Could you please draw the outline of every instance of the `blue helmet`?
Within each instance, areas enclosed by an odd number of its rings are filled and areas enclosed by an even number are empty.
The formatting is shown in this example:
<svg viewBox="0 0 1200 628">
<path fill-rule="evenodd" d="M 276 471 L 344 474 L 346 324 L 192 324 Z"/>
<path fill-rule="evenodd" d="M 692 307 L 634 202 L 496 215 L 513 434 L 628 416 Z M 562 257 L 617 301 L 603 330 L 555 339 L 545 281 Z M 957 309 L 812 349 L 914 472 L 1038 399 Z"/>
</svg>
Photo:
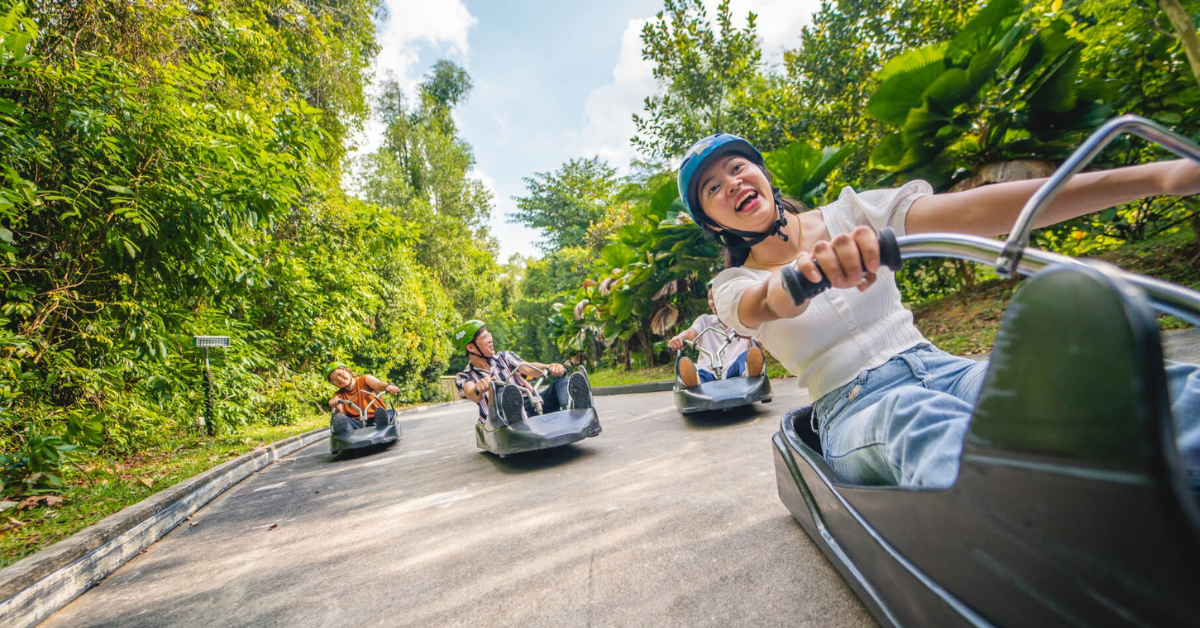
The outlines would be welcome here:
<svg viewBox="0 0 1200 628">
<path fill-rule="evenodd" d="M 700 139 L 686 152 L 678 170 L 678 189 L 680 197 L 695 222 L 702 227 L 707 220 L 700 207 L 699 196 L 695 189 L 698 184 L 698 178 L 708 164 L 716 157 L 731 153 L 740 154 L 765 170 L 765 163 L 762 154 L 743 138 L 730 134 L 720 133 Z"/>
</svg>

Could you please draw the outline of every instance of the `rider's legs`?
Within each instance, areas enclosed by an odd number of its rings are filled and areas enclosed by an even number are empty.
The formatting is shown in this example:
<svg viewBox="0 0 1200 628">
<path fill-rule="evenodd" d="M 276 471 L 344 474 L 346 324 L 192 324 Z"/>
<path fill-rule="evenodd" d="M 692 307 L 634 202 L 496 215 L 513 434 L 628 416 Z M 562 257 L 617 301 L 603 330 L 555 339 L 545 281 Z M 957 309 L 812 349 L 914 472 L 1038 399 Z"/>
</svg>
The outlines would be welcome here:
<svg viewBox="0 0 1200 628">
<path fill-rule="evenodd" d="M 951 486 L 956 479 L 966 431 L 988 364 L 952 356 L 930 346 L 921 346 L 902 353 L 880 367 L 863 372 L 859 377 L 822 397 L 814 406 L 826 459 L 844 481 L 865 484 L 882 484 L 939 488 Z M 1166 363 L 1167 384 L 1178 449 L 1191 485 L 1200 491 L 1200 365 Z"/>
<path fill-rule="evenodd" d="M 862 373 L 854 380 L 823 396 L 816 404 L 815 412 L 826 460 L 844 481 L 863 484 L 915 486 L 938 488 L 952 485 L 957 476 L 963 441 L 977 394 L 988 364 L 953 356 L 924 344 L 895 356 L 885 364 Z"/>
<path fill-rule="evenodd" d="M 345 414 L 340 412 L 335 412 L 331 417 L 331 423 L 330 421 L 331 431 L 335 434 L 345 434 L 353 430 L 363 427 L 360 421 L 351 418 Z"/>
<path fill-rule="evenodd" d="M 568 384 L 568 377 L 558 377 L 550 380 L 547 387 L 541 394 L 543 402 L 542 414 L 556 412 L 568 408 L 569 403 Z M 533 408 L 532 404 L 527 398 L 526 403 L 526 411 L 530 416 L 538 414 Z"/>
<path fill-rule="evenodd" d="M 743 352 L 731 363 L 726 371 L 724 376 L 726 379 L 730 378 L 743 376 L 747 374 L 747 362 L 749 355 L 749 351 Z"/>
<path fill-rule="evenodd" d="M 1169 395 L 1173 419 L 1175 423 L 1176 445 L 1181 455 L 1191 486 L 1200 492 L 1200 365 L 1166 362 L 1166 371 Z"/>
</svg>

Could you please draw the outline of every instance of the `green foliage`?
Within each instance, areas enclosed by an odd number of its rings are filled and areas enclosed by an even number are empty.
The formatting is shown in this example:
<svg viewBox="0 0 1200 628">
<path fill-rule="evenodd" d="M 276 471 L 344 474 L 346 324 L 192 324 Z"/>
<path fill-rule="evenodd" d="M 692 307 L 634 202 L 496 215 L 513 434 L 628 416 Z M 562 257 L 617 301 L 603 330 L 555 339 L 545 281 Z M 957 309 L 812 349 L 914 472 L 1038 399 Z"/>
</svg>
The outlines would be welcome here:
<svg viewBox="0 0 1200 628">
<path fill-rule="evenodd" d="M 555 173 L 539 173 L 524 179 L 528 196 L 515 198 L 518 209 L 512 220 L 542 231 L 547 237 L 540 247 L 549 252 L 569 247 L 581 246 L 588 242 L 588 233 L 591 228 L 603 221 L 614 201 L 618 186 L 616 170 L 598 157 L 587 159 L 572 159 L 565 163 Z"/>
<path fill-rule="evenodd" d="M 858 149 L 841 168 L 840 180 L 856 186 L 867 182 L 867 161 L 871 150 L 886 133 L 884 125 L 865 113 L 866 102 L 879 85 L 876 75 L 886 61 L 902 52 L 951 38 L 980 4 L 979 0 L 826 0 L 800 35 L 801 47 L 784 53 L 785 89 L 777 90 L 771 100 L 788 104 L 792 126 L 786 130 L 786 140 L 802 139 L 815 145 L 828 144 L 856 145 Z"/>
<path fill-rule="evenodd" d="M 450 361 L 446 334 L 457 320 L 456 303 L 491 303 L 497 292 L 492 244 L 483 228 L 463 228 L 463 220 L 485 219 L 491 202 L 482 185 L 466 176 L 472 162 L 469 146 L 454 135 L 449 109 L 470 91 L 469 77 L 452 65 L 438 65 L 421 92 L 425 110 L 408 143 L 392 143 L 421 153 L 404 163 L 395 150 L 386 154 L 406 176 L 377 185 L 387 208 L 345 197 L 340 188 L 344 140 L 367 111 L 361 94 L 374 51 L 373 0 L 337 0 L 320 4 L 244 2 L 146 4 L 91 0 L 65 5 L 42 5 L 36 17 L 27 17 L 23 5 L 0 0 L 0 254 L 6 262 L 0 270 L 0 444 L 9 491 L 56 490 L 55 469 L 75 447 L 122 454 L 171 443 L 193 427 L 201 415 L 225 435 L 255 424 L 293 424 L 322 411 L 331 391 L 315 367 L 337 357 L 401 386 L 401 400 L 422 401 L 437 394 L 434 382 Z M 231 345 L 211 352 L 215 399 L 211 411 L 203 408 L 203 358 L 191 345 L 192 335 L 228 335 Z M 485 244 L 461 248 L 454 239 L 462 234 Z M 481 271 L 460 281 L 455 266 Z"/>
<path fill-rule="evenodd" d="M 1019 158 L 1064 156 L 1078 141 L 1107 118 L 1111 110 L 1105 101 L 1111 85 L 1101 80 L 1086 80 L 1079 74 L 1083 42 L 1070 36 L 1072 25 L 1069 16 L 1047 20 L 1026 13 L 1020 0 L 992 0 L 948 41 L 905 52 L 889 61 L 878 75 L 879 87 L 866 104 L 869 114 L 899 130 L 881 141 L 871 153 L 872 164 L 892 170 L 889 178 L 924 178 L 941 190 L 970 176 L 982 164 Z"/>
<path fill-rule="evenodd" d="M 13 497 L 59 492 L 64 486 L 59 469 L 77 447 L 65 442 L 60 437 L 37 435 L 27 429 L 20 447 L 14 453 L 0 454 L 0 496 Z"/>
<path fill-rule="evenodd" d="M 768 84 L 758 79 L 761 53 L 756 43 L 756 16 L 750 12 L 745 29 L 734 28 L 728 0 L 721 0 L 716 13 L 716 29 L 709 23 L 703 3 L 699 0 L 665 0 L 664 10 L 658 13 L 655 21 L 644 25 L 642 33 L 644 59 L 654 62 L 654 77 L 665 88 L 663 94 L 646 98 L 645 115 L 635 114 L 633 118 L 637 134 L 632 141 L 641 151 L 650 156 L 664 158 L 681 155 L 696 139 L 718 132 L 734 133 L 767 147 L 773 144 L 771 134 L 758 135 L 755 122 L 736 114 L 744 105 L 758 101 Z"/>
<path fill-rule="evenodd" d="M 398 217 L 404 225 L 403 243 L 414 250 L 416 262 L 430 269 L 463 318 L 478 318 L 495 322 L 509 310 L 502 287 L 496 280 L 501 271 L 496 261 L 497 245 L 487 233 L 486 224 L 492 206 L 491 195 L 481 182 L 469 175 L 475 161 L 470 145 L 458 136 L 450 114 L 454 106 L 465 101 L 472 85 L 468 74 L 453 63 L 444 60 L 437 62 L 420 86 L 420 102 L 411 105 L 398 83 L 386 80 L 377 106 L 386 125 L 383 147 L 363 159 L 357 181 L 359 195 Z"/>
</svg>

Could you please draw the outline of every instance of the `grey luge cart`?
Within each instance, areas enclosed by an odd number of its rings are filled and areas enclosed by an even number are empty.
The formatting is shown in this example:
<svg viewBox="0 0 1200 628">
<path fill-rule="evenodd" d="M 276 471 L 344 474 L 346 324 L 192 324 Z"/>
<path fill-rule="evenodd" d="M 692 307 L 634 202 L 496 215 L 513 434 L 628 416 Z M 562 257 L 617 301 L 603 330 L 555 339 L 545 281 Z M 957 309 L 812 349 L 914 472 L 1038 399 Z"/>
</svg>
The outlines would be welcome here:
<svg viewBox="0 0 1200 628">
<path fill-rule="evenodd" d="M 1200 325 L 1200 293 L 1108 266 L 1026 248 L 1033 218 L 1064 181 L 1082 168 L 1118 133 L 1130 131 L 1200 163 L 1200 148 L 1143 119 L 1127 115 L 1104 124 L 1026 205 L 1007 243 L 959 235 L 927 235 L 898 238 L 901 257 L 948 257 L 996 264 L 1000 272 L 1032 275 L 1014 298 L 1001 325 L 966 439 L 957 483 L 944 491 L 843 485 L 822 458 L 819 440 L 810 428 L 811 406 L 788 413 L 773 440 L 778 491 L 784 504 L 883 626 L 1184 626 L 1200 622 L 1200 510 L 1175 443 L 1155 309 Z"/>
</svg>

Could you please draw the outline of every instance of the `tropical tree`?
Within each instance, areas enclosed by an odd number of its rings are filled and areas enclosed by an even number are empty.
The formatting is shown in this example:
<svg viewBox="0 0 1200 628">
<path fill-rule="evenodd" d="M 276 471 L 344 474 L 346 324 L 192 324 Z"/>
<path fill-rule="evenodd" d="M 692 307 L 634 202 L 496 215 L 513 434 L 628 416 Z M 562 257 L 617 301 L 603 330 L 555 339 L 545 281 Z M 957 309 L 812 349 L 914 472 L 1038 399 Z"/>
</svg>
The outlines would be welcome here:
<svg viewBox="0 0 1200 628">
<path fill-rule="evenodd" d="M 546 239 L 538 244 L 543 250 L 551 252 L 570 247 L 586 246 L 589 242 L 588 234 L 590 229 L 604 222 L 614 204 L 619 185 L 616 170 L 598 157 L 583 159 L 571 159 L 554 172 L 538 173 L 524 179 L 528 196 L 514 198 L 519 208 L 511 220 L 542 231 Z"/>
<path fill-rule="evenodd" d="M 417 261 L 432 270 L 464 318 L 501 319 L 506 295 L 497 280 L 501 270 L 496 260 L 498 246 L 486 229 L 493 202 L 489 191 L 470 173 L 475 161 L 471 146 L 459 136 L 450 115 L 453 107 L 466 101 L 472 85 L 468 74 L 450 61 L 438 61 L 419 85 L 420 98 L 413 104 L 395 80 L 384 81 L 377 106 L 385 126 L 383 146 L 362 159 L 356 182 L 360 197 L 387 209 L 407 222 L 407 246 L 414 248 Z"/>
<path fill-rule="evenodd" d="M 733 26 L 729 0 L 722 0 L 717 8 L 715 29 L 709 22 L 702 0 L 665 0 L 664 10 L 656 14 L 656 20 L 642 27 L 643 58 L 654 63 L 653 75 L 663 89 L 662 94 L 646 98 L 644 113 L 632 116 L 637 131 L 632 143 L 648 156 L 666 158 L 680 155 L 698 138 L 718 132 L 736 133 L 765 146 L 775 138 L 756 135 L 754 126 L 736 124 L 745 119 L 734 114 L 739 105 L 756 99 L 738 97 L 748 90 L 756 89 L 756 95 L 763 96 L 763 82 L 757 81 L 762 56 L 756 41 L 755 13 L 748 14 L 746 28 L 739 29 Z"/>
</svg>

